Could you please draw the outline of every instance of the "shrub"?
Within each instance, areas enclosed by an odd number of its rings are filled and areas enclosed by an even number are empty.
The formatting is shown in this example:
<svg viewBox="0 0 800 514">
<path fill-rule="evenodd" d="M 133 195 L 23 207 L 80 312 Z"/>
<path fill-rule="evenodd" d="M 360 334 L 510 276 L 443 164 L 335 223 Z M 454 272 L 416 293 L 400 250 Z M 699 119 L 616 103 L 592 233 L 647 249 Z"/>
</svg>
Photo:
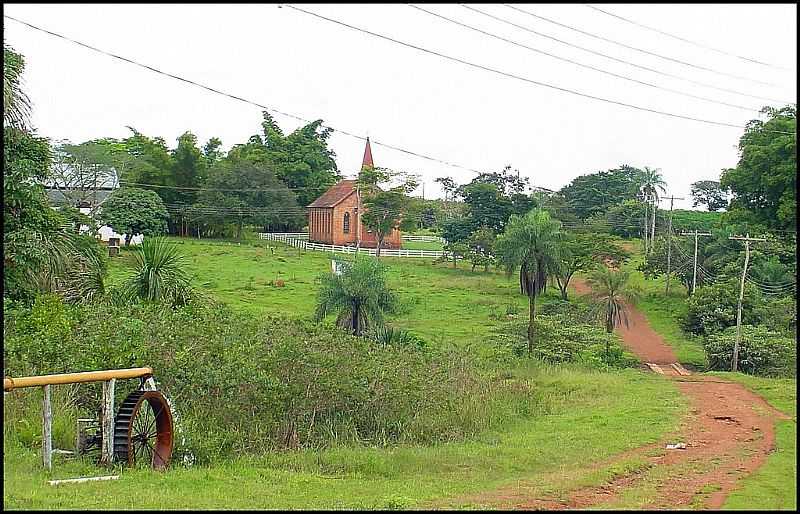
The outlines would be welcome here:
<svg viewBox="0 0 800 514">
<path fill-rule="evenodd" d="M 392 345 L 376 345 L 373 341 L 314 323 L 274 317 L 261 318 L 231 311 L 222 305 L 194 303 L 174 309 L 153 303 L 64 306 L 57 297 L 42 297 L 30 309 L 14 307 L 4 310 L 4 372 L 10 376 L 146 366 L 151 366 L 160 387 L 174 404 L 179 417 L 176 461 L 190 455 L 200 463 L 232 456 L 284 448 L 313 447 L 355 442 L 380 445 L 396 443 L 421 444 L 462 439 L 535 410 L 538 401 L 529 382 L 492 381 L 479 370 L 476 358 L 462 349 L 432 349 L 422 352 Z M 83 412 L 94 413 L 99 403 L 100 388 L 90 384 L 79 387 L 74 402 Z M 125 380 L 117 385 L 118 401 L 137 384 Z M 38 414 L 30 408 L 31 420 Z"/>
<path fill-rule="evenodd" d="M 741 330 L 741 340 L 739 348 L 738 369 L 745 373 L 772 376 L 796 376 L 796 341 L 792 338 L 785 337 L 763 326 L 742 325 Z M 710 368 L 720 370 L 730 370 L 736 335 L 736 327 L 730 327 L 722 332 L 707 337 L 704 344 L 709 358 Z"/>
<path fill-rule="evenodd" d="M 737 309 L 739 292 L 739 283 L 733 280 L 719 282 L 709 286 L 699 287 L 687 302 L 687 311 L 683 321 L 683 328 L 690 333 L 704 335 L 716 333 L 736 324 Z M 742 324 L 756 324 L 759 318 L 758 309 L 762 303 L 761 293 L 752 285 L 746 283 L 744 293 L 742 319 Z"/>
</svg>

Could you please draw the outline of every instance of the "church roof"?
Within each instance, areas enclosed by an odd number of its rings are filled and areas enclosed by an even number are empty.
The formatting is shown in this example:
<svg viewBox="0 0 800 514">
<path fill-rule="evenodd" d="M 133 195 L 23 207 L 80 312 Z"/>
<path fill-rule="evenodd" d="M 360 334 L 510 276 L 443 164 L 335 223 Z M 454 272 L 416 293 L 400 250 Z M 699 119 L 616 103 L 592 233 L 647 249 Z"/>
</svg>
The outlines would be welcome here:
<svg viewBox="0 0 800 514">
<path fill-rule="evenodd" d="M 367 137 L 364 155 L 362 163 L 362 169 L 366 166 L 374 169 L 373 157 L 372 156 L 370 144 L 369 137 Z"/>
<path fill-rule="evenodd" d="M 306 207 L 311 208 L 328 208 L 333 207 L 351 195 L 355 190 L 356 180 L 341 180 L 313 202 Z"/>
</svg>

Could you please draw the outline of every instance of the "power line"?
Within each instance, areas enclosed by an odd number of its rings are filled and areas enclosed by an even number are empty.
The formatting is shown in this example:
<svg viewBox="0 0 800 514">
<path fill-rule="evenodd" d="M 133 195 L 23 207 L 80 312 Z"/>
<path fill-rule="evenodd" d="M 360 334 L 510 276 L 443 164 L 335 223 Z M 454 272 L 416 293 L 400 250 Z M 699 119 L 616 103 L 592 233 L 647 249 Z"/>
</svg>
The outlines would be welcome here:
<svg viewBox="0 0 800 514">
<path fill-rule="evenodd" d="M 657 110 L 606 98 L 600 97 L 574 90 L 542 82 L 478 64 L 399 40 L 331 18 L 288 4 L 283 5 L 299 12 L 385 40 L 448 60 L 517 80 L 591 99 L 675 118 L 699 122 L 714 125 L 744 129 L 748 127 L 730 123 L 704 119 Z M 795 134 L 794 132 L 778 131 L 769 131 L 786 134 Z"/>
<path fill-rule="evenodd" d="M 3 16 L 33 29 L 67 41 L 113 58 L 144 68 L 148 70 L 201 88 L 209 91 L 259 108 L 271 112 L 307 123 L 311 123 L 311 120 L 289 113 L 274 109 L 254 101 L 248 100 L 238 96 L 218 90 L 200 83 L 183 77 L 159 70 L 151 66 L 140 63 L 134 60 L 111 53 L 63 35 L 34 25 L 5 14 Z M 370 139 L 371 144 L 373 144 L 448 166 L 480 174 L 480 171 L 444 160 L 429 156 L 393 145 Z M 365 142 L 368 138 L 340 129 L 336 129 L 328 125 L 321 125 L 321 127 L 330 129 Z"/>
<path fill-rule="evenodd" d="M 427 10 L 409 3 L 408 6 L 452 23 L 488 36 L 531 51 L 548 56 L 552 58 L 615 77 L 624 80 L 633 82 L 642 85 L 670 92 L 679 95 L 697 99 L 708 102 L 747 111 L 759 113 L 759 109 L 728 103 L 697 95 L 695 95 L 622 75 L 576 61 L 543 51 L 539 49 L 508 39 L 447 17 Z M 475 10 L 467 6 L 461 6 L 473 10 Z"/>
<path fill-rule="evenodd" d="M 329 188 L 331 186 L 318 186 L 296 187 L 259 188 L 226 189 L 220 188 L 188 187 L 180 186 L 158 185 L 154 184 L 140 183 L 121 180 L 120 183 L 128 185 L 157 188 L 181 190 L 204 192 L 204 191 L 213 192 L 270 192 L 275 191 L 280 192 L 306 190 L 320 190 Z"/>
<path fill-rule="evenodd" d="M 793 103 L 781 100 L 763 97 L 717 86 L 664 71 L 635 63 L 599 52 L 585 47 L 564 41 L 543 33 L 538 32 L 525 26 L 514 23 L 462 4 L 463 7 L 537 35 L 547 38 L 577 49 L 637 68 L 704 87 L 755 99 L 784 104 Z M 531 12 L 509 4 L 502 4 L 506 7 L 525 14 L 573 31 L 632 50 L 667 60 L 674 61 L 675 59 L 633 46 L 590 33 Z"/>
<path fill-rule="evenodd" d="M 767 63 L 754 59 L 734 54 L 706 45 L 689 40 L 685 38 L 668 33 L 655 28 L 651 27 L 645 25 L 601 9 L 588 4 L 585 6 L 610 16 L 622 20 L 629 23 L 658 33 L 670 37 L 699 47 L 743 60 L 770 67 L 787 71 L 791 71 L 786 68 L 780 66 Z M 768 85 L 773 85 L 775 84 L 762 83 Z M 738 78 L 743 78 L 732 75 L 731 76 Z"/>
</svg>

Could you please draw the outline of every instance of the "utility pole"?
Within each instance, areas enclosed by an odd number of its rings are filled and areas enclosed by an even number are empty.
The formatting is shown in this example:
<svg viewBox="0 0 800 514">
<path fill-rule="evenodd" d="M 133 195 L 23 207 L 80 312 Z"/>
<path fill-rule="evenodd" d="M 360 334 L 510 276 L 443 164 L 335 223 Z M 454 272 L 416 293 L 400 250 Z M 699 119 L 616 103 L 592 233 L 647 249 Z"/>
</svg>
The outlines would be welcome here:
<svg viewBox="0 0 800 514">
<path fill-rule="evenodd" d="M 648 210 L 649 195 L 644 195 L 643 199 L 644 211 L 644 230 L 643 234 L 644 250 L 645 255 L 649 254 L 648 244 L 649 220 L 648 216 L 649 208 Z"/>
<path fill-rule="evenodd" d="M 682 232 L 681 235 L 694 235 L 694 251 L 693 274 L 693 278 L 692 285 L 691 294 L 693 294 L 696 288 L 697 269 L 698 253 L 698 236 L 711 236 L 711 233 L 700 233 L 696 228 L 693 233 Z"/>
<path fill-rule="evenodd" d="M 666 287 L 665 294 L 669 295 L 670 276 L 671 270 L 671 245 L 672 223 L 672 218 L 673 204 L 675 199 L 683 200 L 685 198 L 679 197 L 670 196 L 670 211 L 668 223 L 667 240 L 668 247 L 667 250 L 667 264 Z"/>
<path fill-rule="evenodd" d="M 738 356 L 741 337 L 741 323 L 744 286 L 750 254 L 750 243 L 754 241 L 766 241 L 766 239 L 760 238 L 751 238 L 748 233 L 746 237 L 736 236 L 732 236 L 728 239 L 735 240 L 741 240 L 745 242 L 745 260 L 741 280 L 737 311 L 737 323 L 736 336 L 732 359 L 731 370 L 735 373 L 738 369 Z"/>
</svg>

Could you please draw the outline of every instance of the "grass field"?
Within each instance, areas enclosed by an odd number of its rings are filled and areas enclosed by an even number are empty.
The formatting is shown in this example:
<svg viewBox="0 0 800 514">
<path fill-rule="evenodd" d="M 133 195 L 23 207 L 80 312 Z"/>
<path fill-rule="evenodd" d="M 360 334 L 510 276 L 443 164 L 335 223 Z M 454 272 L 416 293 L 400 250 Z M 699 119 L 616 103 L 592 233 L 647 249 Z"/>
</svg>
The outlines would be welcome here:
<svg viewBox="0 0 800 514">
<path fill-rule="evenodd" d="M 53 473 L 43 472 L 37 450 L 20 446 L 13 438 L 4 438 L 4 508 L 74 509 L 113 508 L 165 509 L 172 508 L 381 508 L 411 508 L 430 502 L 449 502 L 448 498 L 487 490 L 525 480 L 534 480 L 539 490 L 550 493 L 606 480 L 608 472 L 588 469 L 588 465 L 642 444 L 652 443 L 677 426 L 677 422 L 688 406 L 669 381 L 635 370 L 596 372 L 567 367 L 539 368 L 533 366 L 515 371 L 519 378 L 530 378 L 552 403 L 553 412 L 482 436 L 473 441 L 428 447 L 348 448 L 278 453 L 263 457 L 239 460 L 208 467 L 183 468 L 177 465 L 165 474 L 144 470 L 123 470 L 120 480 L 50 487 L 45 482 L 49 479 L 103 474 L 94 467 L 79 462 L 57 461 Z M 470 507 L 459 502 L 456 507 Z"/>
<path fill-rule="evenodd" d="M 471 273 L 469 263 L 461 263 L 454 269 L 451 264 L 444 263 L 433 266 L 430 259 L 383 257 L 382 261 L 389 266 L 389 285 L 404 301 L 402 312 L 388 317 L 391 323 L 419 334 L 432 342 L 447 341 L 461 345 L 481 342 L 498 316 L 504 316 L 508 310 L 527 314 L 527 298 L 519 294 L 517 280 L 497 271 L 484 272 L 480 270 Z M 342 255 L 302 250 L 264 241 L 251 241 L 240 244 L 205 241 L 187 238 L 172 238 L 186 255 L 189 269 L 194 276 L 194 282 L 201 290 L 237 308 L 259 314 L 274 312 L 286 313 L 298 317 L 309 317 L 313 313 L 318 287 L 317 278 L 321 273 L 330 271 L 332 258 L 343 259 Z M 122 256 L 113 260 L 110 265 L 112 280 L 119 280 L 127 269 L 131 255 L 123 250 Z M 557 299 L 557 292 L 550 289 L 541 302 Z M 284 281 L 285 287 L 272 286 L 279 279 Z"/>
</svg>

